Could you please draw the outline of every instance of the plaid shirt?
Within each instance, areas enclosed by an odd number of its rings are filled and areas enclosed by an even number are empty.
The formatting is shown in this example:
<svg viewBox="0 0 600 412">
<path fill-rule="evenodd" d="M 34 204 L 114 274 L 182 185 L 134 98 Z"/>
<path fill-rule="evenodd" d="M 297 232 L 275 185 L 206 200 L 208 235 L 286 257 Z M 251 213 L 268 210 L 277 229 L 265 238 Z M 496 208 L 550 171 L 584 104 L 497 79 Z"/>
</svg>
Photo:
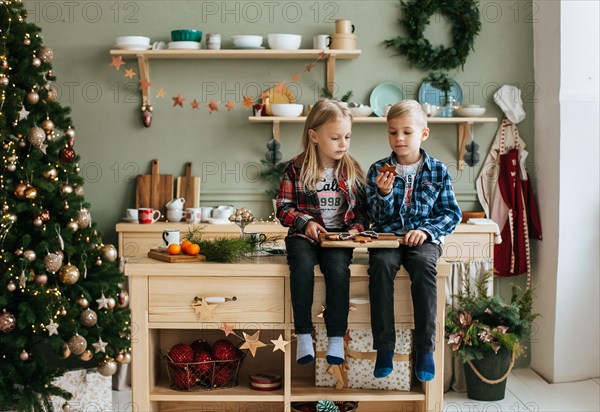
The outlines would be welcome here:
<svg viewBox="0 0 600 412">
<path fill-rule="evenodd" d="M 289 235 L 303 235 L 306 225 L 309 221 L 314 220 L 325 228 L 321 215 L 317 191 L 307 189 L 300 179 L 300 175 L 303 159 L 301 155 L 291 160 L 284 172 L 277 201 L 277 216 L 283 226 L 290 227 Z M 348 191 L 346 170 L 341 170 L 338 183 L 348 206 L 343 219 L 344 225 L 343 230 L 357 229 L 362 232 L 368 225 L 364 202 L 364 189 L 357 190 L 355 184 L 351 192 Z"/>
<path fill-rule="evenodd" d="M 452 233 L 462 217 L 461 212 L 452 189 L 451 178 L 444 164 L 438 160 L 429 156 L 425 151 L 421 149 L 424 161 L 416 177 L 410 206 L 408 208 L 403 205 L 405 186 L 404 179 L 399 177 L 395 179 L 393 189 L 387 196 L 383 197 L 378 193 L 378 188 L 375 183 L 375 178 L 379 173 L 378 169 L 386 163 L 393 164 L 393 154 L 389 157 L 376 162 L 369 168 L 366 191 L 368 208 L 367 213 L 374 224 L 372 230 L 379 232 L 389 232 L 400 233 L 404 230 L 406 231 L 418 229 L 425 231 L 432 242 L 439 243 L 441 237 Z"/>
</svg>

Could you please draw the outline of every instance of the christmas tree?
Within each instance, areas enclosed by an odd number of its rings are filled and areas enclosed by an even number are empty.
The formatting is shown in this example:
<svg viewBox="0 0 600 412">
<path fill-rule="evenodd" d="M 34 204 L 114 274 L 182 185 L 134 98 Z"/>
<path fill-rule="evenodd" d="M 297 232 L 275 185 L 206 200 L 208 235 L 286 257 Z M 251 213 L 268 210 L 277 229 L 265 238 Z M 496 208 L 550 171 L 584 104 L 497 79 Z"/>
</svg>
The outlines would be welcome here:
<svg viewBox="0 0 600 412">
<path fill-rule="evenodd" d="M 0 1 L 0 160 L 0 203 L 1 207 L 0 232 L 0 411 L 15 406 L 21 411 L 53 410 L 48 399 L 50 395 L 70 396 L 52 384 L 53 379 L 65 372 L 63 358 L 78 357 L 87 368 L 97 366 L 100 373 L 106 376 L 115 373 L 118 362 L 127 362 L 131 359 L 128 296 L 123 287 L 124 278 L 117 262 L 117 251 L 113 245 L 104 244 L 91 217 L 89 204 L 85 202 L 77 155 L 74 150 L 75 130 L 69 117 L 69 110 L 57 103 L 57 91 L 52 86 L 52 50 L 43 45 L 39 27 L 26 22 L 26 14 L 22 1 Z"/>
</svg>

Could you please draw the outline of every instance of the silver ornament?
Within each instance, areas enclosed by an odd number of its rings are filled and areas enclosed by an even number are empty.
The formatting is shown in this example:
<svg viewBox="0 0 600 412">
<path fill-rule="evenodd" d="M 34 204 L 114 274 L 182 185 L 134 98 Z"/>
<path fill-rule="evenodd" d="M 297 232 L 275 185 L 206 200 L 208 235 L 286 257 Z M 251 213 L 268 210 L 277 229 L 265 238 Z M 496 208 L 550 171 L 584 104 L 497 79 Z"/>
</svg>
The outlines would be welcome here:
<svg viewBox="0 0 600 412">
<path fill-rule="evenodd" d="M 16 169 L 16 164 L 14 163 L 9 163 L 7 166 L 7 170 L 10 172 L 14 172 Z"/>
<path fill-rule="evenodd" d="M 23 249 L 19 248 L 20 249 L 15 250 L 15 255 L 18 256 L 22 256 L 23 254 Z"/>
<path fill-rule="evenodd" d="M 94 311 L 90 309 L 87 309 L 81 313 L 80 318 L 81 323 L 86 327 L 92 327 L 96 325 L 97 323 L 97 315 Z"/>
<path fill-rule="evenodd" d="M 70 185 L 66 184 L 61 187 L 61 191 L 63 195 L 68 194 L 74 193 L 73 192 L 73 187 Z"/>
<path fill-rule="evenodd" d="M 77 334 L 76 334 L 69 340 L 68 345 L 68 346 L 70 350 L 73 354 L 78 356 L 82 354 L 87 348 L 87 342 L 85 338 Z"/>
<path fill-rule="evenodd" d="M 77 221 L 79 228 L 87 228 L 91 223 L 91 215 L 88 210 L 84 208 L 85 209 L 78 210 Z"/>
<path fill-rule="evenodd" d="M 36 259 L 36 253 L 32 250 L 25 250 L 23 253 L 23 257 L 29 261 L 32 262 Z"/>
<path fill-rule="evenodd" d="M 117 370 L 117 363 L 114 359 L 110 357 L 106 357 L 98 366 L 98 371 L 101 375 L 106 376 L 112 376 Z"/>
<path fill-rule="evenodd" d="M 42 226 L 43 222 L 41 219 L 42 218 L 37 217 L 35 218 L 34 218 L 33 222 L 34 226 L 38 227 Z"/>
<path fill-rule="evenodd" d="M 63 262 L 63 258 L 59 254 L 53 253 L 49 253 L 44 259 L 44 261 L 45 269 L 49 272 L 54 274 L 55 273 L 61 269 Z"/>
<path fill-rule="evenodd" d="M 28 140 L 31 145 L 37 148 L 40 148 L 44 142 L 46 138 L 46 134 L 44 130 L 42 128 L 38 127 L 33 127 L 30 131 L 28 135 Z"/>
<path fill-rule="evenodd" d="M 64 132 L 65 136 L 69 138 L 70 139 L 74 139 L 76 134 L 75 133 L 74 129 L 72 129 L 69 125 L 69 128 Z"/>
<path fill-rule="evenodd" d="M 41 61 L 39 58 L 35 57 L 34 57 L 32 61 L 32 65 L 37 68 L 38 67 L 40 67 L 42 62 Z"/>
<path fill-rule="evenodd" d="M 27 361 L 29 358 L 29 354 L 24 350 L 20 353 L 19 358 L 23 361 Z"/>
<path fill-rule="evenodd" d="M 15 283 L 11 282 L 9 282 L 6 287 L 9 292 L 13 292 L 15 291 L 17 287 L 16 287 Z"/>
<path fill-rule="evenodd" d="M 117 260 L 118 254 L 117 250 L 114 245 L 110 244 L 106 244 L 106 245 L 101 246 L 100 251 L 102 255 L 102 259 L 106 262 L 113 262 Z"/>
<path fill-rule="evenodd" d="M 67 228 L 73 232 L 77 231 L 79 229 L 79 225 L 74 221 L 70 221 L 67 225 L 66 224 Z"/>
<path fill-rule="evenodd" d="M 116 301 L 113 297 L 109 297 L 108 299 L 107 297 L 107 308 L 109 309 L 113 309 L 116 305 Z"/>
<path fill-rule="evenodd" d="M 79 269 L 75 266 L 71 264 L 67 264 L 62 267 L 59 272 L 59 279 L 62 283 L 70 285 L 75 284 L 78 280 L 80 276 Z"/>
</svg>

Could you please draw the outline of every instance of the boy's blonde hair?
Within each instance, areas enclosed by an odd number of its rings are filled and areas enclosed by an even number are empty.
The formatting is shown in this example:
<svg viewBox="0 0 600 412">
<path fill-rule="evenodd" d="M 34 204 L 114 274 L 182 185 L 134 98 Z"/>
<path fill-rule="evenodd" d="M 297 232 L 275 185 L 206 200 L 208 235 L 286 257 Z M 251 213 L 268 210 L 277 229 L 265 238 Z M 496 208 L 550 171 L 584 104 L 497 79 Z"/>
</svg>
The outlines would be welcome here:
<svg viewBox="0 0 600 412">
<path fill-rule="evenodd" d="M 424 128 L 427 127 L 427 116 L 420 103 L 414 100 L 402 100 L 391 107 L 388 113 L 386 118 L 388 122 L 393 119 L 407 116 L 412 115 L 416 119 L 420 126 Z"/>
<path fill-rule="evenodd" d="M 317 183 L 322 175 L 323 168 L 318 159 L 318 154 L 316 145 L 311 142 L 309 136 L 309 130 L 316 130 L 331 121 L 339 120 L 344 118 L 352 121 L 352 116 L 349 110 L 335 101 L 326 99 L 317 101 L 311 110 L 306 120 L 302 138 L 303 152 L 303 161 L 300 175 L 300 179 L 305 183 L 305 187 L 311 190 L 316 190 Z M 346 152 L 343 156 L 337 163 L 334 171 L 336 178 L 339 178 L 339 170 L 345 170 L 347 174 L 348 189 L 351 190 L 354 185 L 359 186 L 364 186 L 365 178 L 364 173 L 356 160 Z"/>
</svg>

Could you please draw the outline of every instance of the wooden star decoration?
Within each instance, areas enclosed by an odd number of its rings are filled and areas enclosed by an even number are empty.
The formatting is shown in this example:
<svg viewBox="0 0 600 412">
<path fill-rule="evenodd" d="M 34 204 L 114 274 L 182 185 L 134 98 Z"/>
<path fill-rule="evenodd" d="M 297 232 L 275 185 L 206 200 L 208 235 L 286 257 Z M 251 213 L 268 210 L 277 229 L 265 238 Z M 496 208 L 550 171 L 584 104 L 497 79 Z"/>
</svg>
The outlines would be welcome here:
<svg viewBox="0 0 600 412">
<path fill-rule="evenodd" d="M 48 325 L 44 325 L 49 334 L 49 336 L 56 334 L 58 335 L 58 331 L 57 330 L 59 326 L 58 324 L 57 324 L 51 319 L 49 324 Z"/>
<path fill-rule="evenodd" d="M 288 341 L 283 340 L 282 335 L 280 334 L 278 339 L 276 340 L 271 340 L 271 341 L 274 345 L 273 352 L 280 350 L 285 353 L 285 346 L 290 342 Z"/>
<path fill-rule="evenodd" d="M 173 102 L 173 107 L 179 106 L 179 107 L 183 108 L 183 103 L 186 99 L 183 97 L 178 93 L 177 96 L 173 97 L 172 98 Z"/>
<path fill-rule="evenodd" d="M 235 334 L 233 326 L 226 323 L 221 326 L 220 330 L 224 332 L 225 334 L 225 336 L 229 336 L 231 334 Z"/>
<path fill-rule="evenodd" d="M 225 106 L 229 112 L 230 111 L 235 107 L 235 104 L 231 101 L 227 101 L 226 105 Z"/>
<path fill-rule="evenodd" d="M 215 111 L 219 111 L 218 108 L 218 104 L 219 106 L 220 102 L 216 102 L 211 99 L 210 99 L 209 103 L 205 106 L 209 109 L 209 113 L 211 113 Z"/>
<path fill-rule="evenodd" d="M 376 170 L 380 171 L 381 173 L 390 172 L 393 176 L 397 176 L 396 167 L 385 163 L 384 166 L 381 167 Z"/>
<path fill-rule="evenodd" d="M 253 98 L 251 97 L 243 96 L 243 102 L 241 103 L 248 111 L 253 105 Z"/>
<path fill-rule="evenodd" d="M 130 79 L 134 79 L 132 78 L 136 76 L 136 73 L 132 70 L 134 69 L 126 69 L 124 75 L 124 77 L 128 77 Z"/>
<path fill-rule="evenodd" d="M 113 58 L 112 56 L 112 61 L 110 65 L 110 66 L 115 67 L 116 71 L 120 71 L 120 67 L 126 63 L 122 61 L 122 56 L 114 56 Z"/>
<path fill-rule="evenodd" d="M 143 90 L 147 91 L 152 85 L 147 79 L 143 79 L 141 80 L 140 81 L 139 90 Z"/>
<path fill-rule="evenodd" d="M 97 353 L 101 352 L 106 353 L 105 349 L 107 345 L 107 343 L 102 341 L 101 337 L 99 337 L 97 342 L 91 345 L 94 347 L 95 351 L 95 353 Z"/>
<path fill-rule="evenodd" d="M 159 98 L 165 98 L 167 93 L 165 89 L 164 88 L 160 88 L 157 92 L 156 97 Z"/>
<path fill-rule="evenodd" d="M 192 108 L 192 109 L 196 110 L 194 109 L 199 109 L 200 103 L 201 102 L 198 102 L 195 98 L 190 104 Z"/>
<path fill-rule="evenodd" d="M 214 311 L 218 305 L 214 304 L 210 304 L 203 302 L 203 299 L 198 302 L 194 302 L 190 305 L 193 307 L 196 314 L 200 314 L 200 320 L 210 320 L 214 318 Z"/>
<path fill-rule="evenodd" d="M 292 82 L 299 82 L 301 78 L 302 77 L 298 74 L 294 74 L 291 78 Z"/>
<path fill-rule="evenodd" d="M 249 349 L 253 357 L 255 357 L 256 351 L 258 348 L 267 346 L 259 340 L 260 331 L 258 331 L 253 335 L 251 336 L 243 332 L 244 337 L 245 341 L 240 347 L 240 349 Z"/>
</svg>

